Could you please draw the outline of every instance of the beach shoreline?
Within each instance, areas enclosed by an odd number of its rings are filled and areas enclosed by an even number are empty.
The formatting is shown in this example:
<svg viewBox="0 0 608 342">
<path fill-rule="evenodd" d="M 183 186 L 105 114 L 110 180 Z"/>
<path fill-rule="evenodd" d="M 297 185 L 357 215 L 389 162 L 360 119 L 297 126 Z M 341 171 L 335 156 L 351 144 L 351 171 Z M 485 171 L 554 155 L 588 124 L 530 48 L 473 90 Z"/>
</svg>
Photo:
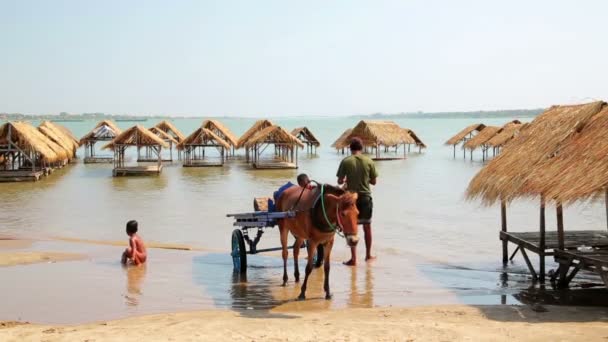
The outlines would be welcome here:
<svg viewBox="0 0 608 342">
<path fill-rule="evenodd" d="M 608 336 L 608 310 L 603 308 L 559 307 L 545 307 L 546 311 L 538 312 L 527 306 L 477 306 L 450 305 L 446 306 L 428 306 L 409 308 L 384 308 L 327 310 L 296 312 L 208 310 L 204 311 L 171 313 L 134 317 L 112 321 L 105 321 L 76 325 L 49 325 L 8 322 L 0 322 L 0 341 L 20 341 L 99 340 L 116 339 L 119 335 L 121 341 L 188 340 L 285 341 L 331 340 L 382 341 L 402 340 L 407 341 L 423 340 L 427 341 L 490 340 L 496 341 L 519 340 L 605 340 Z"/>
</svg>

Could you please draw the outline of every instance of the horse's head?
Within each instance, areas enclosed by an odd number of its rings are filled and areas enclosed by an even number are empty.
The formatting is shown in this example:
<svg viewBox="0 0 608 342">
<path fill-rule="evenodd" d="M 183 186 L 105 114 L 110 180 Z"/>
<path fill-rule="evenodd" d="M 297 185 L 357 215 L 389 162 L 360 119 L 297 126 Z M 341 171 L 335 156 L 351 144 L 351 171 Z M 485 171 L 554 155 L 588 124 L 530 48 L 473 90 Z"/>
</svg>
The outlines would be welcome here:
<svg viewBox="0 0 608 342">
<path fill-rule="evenodd" d="M 333 209 L 336 217 L 336 221 L 344 234 L 348 245 L 352 247 L 357 245 L 359 239 L 357 235 L 358 231 L 358 218 L 359 212 L 356 206 L 356 202 L 358 197 L 357 193 L 347 192 L 339 196 L 331 194 L 328 195 L 332 200 L 335 206 Z"/>
</svg>

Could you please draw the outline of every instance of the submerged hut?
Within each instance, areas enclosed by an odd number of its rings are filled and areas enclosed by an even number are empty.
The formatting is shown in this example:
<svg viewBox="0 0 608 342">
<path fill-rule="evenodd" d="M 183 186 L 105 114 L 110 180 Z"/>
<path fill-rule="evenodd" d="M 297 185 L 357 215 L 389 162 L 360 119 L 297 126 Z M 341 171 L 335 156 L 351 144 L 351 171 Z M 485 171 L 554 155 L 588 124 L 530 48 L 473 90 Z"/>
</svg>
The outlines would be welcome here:
<svg viewBox="0 0 608 342">
<path fill-rule="evenodd" d="M 231 146 L 226 151 L 226 156 L 230 155 L 234 155 L 236 149 L 238 145 L 238 139 L 230 129 L 217 120 L 210 119 L 203 122 L 202 127 L 212 132 L 219 137 Z"/>
<path fill-rule="evenodd" d="M 406 134 L 407 134 L 413 139 L 415 144 L 414 145 L 419 148 L 419 153 L 421 153 L 422 149 L 427 147 L 422 141 L 415 133 L 413 130 L 406 128 L 402 128 Z M 409 149 L 412 144 L 408 144 L 408 151 L 409 153 Z"/>
<path fill-rule="evenodd" d="M 391 121 L 378 121 L 362 120 L 354 127 L 347 139 L 348 142 L 353 137 L 359 137 L 362 141 L 365 148 L 370 148 L 376 152 L 375 160 L 384 160 L 401 159 L 405 158 L 406 150 L 406 145 L 411 144 L 416 144 L 416 142 L 410 134 L 395 123 Z M 399 157 L 381 157 L 380 150 L 384 147 L 398 147 L 403 145 L 403 158 Z"/>
<path fill-rule="evenodd" d="M 473 151 L 478 148 L 481 148 L 482 152 L 482 160 L 485 160 L 488 156 L 488 150 L 492 147 L 489 143 L 490 140 L 505 130 L 508 130 L 514 127 L 518 127 L 522 123 L 518 120 L 514 120 L 506 124 L 501 127 L 493 126 L 487 126 L 480 132 L 464 144 L 463 147 L 471 151 L 471 160 L 473 156 Z"/>
<path fill-rule="evenodd" d="M 36 181 L 49 172 L 49 168 L 58 163 L 62 163 L 67 159 L 67 155 L 66 151 L 54 143 L 38 130 L 30 124 L 23 122 L 8 122 L 0 126 L 0 157 L 2 160 L 2 170 L 0 170 L 0 182 L 15 181 Z"/>
<path fill-rule="evenodd" d="M 502 242 L 503 264 L 520 252 L 534 279 L 545 280 L 545 257 L 553 255 L 560 264 L 559 269 L 554 274 L 554 278 L 559 277 L 559 283 L 565 285 L 583 268 L 599 274 L 608 287 L 608 230 L 602 230 L 565 232 L 563 217 L 563 204 L 575 201 L 599 198 L 606 200 L 608 213 L 608 161 L 605 157 L 608 152 L 608 144 L 605 137 L 608 132 L 608 104 L 604 102 L 595 102 L 582 105 L 566 106 L 554 106 L 544 112 L 519 132 L 519 136 L 507 144 L 500 155 L 490 162 L 472 179 L 467 190 L 467 197 L 471 199 L 480 198 L 485 205 L 501 202 L 501 225 L 500 238 Z M 540 222 L 538 231 L 528 232 L 508 232 L 507 227 L 506 206 L 517 198 L 540 198 Z M 550 202 L 556 206 L 557 230 L 546 232 L 545 208 Z M 528 256 L 528 252 L 539 254 L 539 267 L 537 273 Z M 582 253 L 577 250 L 580 245 L 590 246 L 591 251 Z M 508 243 L 516 244 L 516 249 L 509 258 Z"/>
<path fill-rule="evenodd" d="M 174 144 L 178 144 L 185 139 L 185 135 L 172 123 L 166 120 L 164 120 L 155 125 L 155 127 L 170 135 L 177 143 Z M 173 142 L 171 140 L 170 145 L 170 152 L 171 156 L 170 159 L 172 159 Z M 182 160 L 181 159 L 181 152 L 178 151 L 178 159 Z"/>
<path fill-rule="evenodd" d="M 159 174 L 162 170 L 162 161 L 161 152 L 163 147 L 170 147 L 167 143 L 149 130 L 140 125 L 136 125 L 128 129 L 120 134 L 102 149 L 114 150 L 114 156 L 113 161 L 114 163 L 113 176 L 146 175 L 151 174 Z M 157 156 L 156 165 L 134 166 L 126 166 L 125 161 L 125 155 L 126 149 L 133 146 L 139 149 L 143 147 L 148 148 Z"/>
<path fill-rule="evenodd" d="M 461 143 L 465 143 L 472 138 L 486 127 L 483 123 L 476 123 L 478 124 L 473 124 L 465 128 L 449 139 L 444 145 L 453 146 L 454 152 L 454 158 L 456 155 L 456 146 Z M 466 151 L 463 146 L 464 153 L 466 158 Z"/>
<path fill-rule="evenodd" d="M 249 162 L 250 160 L 250 148 L 248 145 L 249 140 L 255 135 L 259 132 L 269 127 L 274 125 L 270 120 L 262 119 L 264 120 L 259 120 L 254 123 L 238 140 L 236 148 L 238 149 L 244 147 L 246 150 L 246 161 Z"/>
<path fill-rule="evenodd" d="M 168 162 L 174 161 L 172 156 L 173 146 L 177 146 L 179 143 L 173 136 L 156 126 L 149 129 L 149 131 L 155 134 L 169 145 L 169 158 L 162 160 Z M 138 162 L 156 162 L 155 152 L 149 147 L 147 145 L 144 149 L 144 153 L 143 157 L 140 153 L 140 149 L 138 149 Z"/>
<path fill-rule="evenodd" d="M 200 127 L 190 135 L 184 139 L 181 143 L 177 145 L 177 149 L 184 152 L 184 167 L 198 167 L 219 166 L 223 166 L 228 152 L 231 149 L 232 145 L 227 142 L 214 132 L 204 127 Z M 214 149 L 217 151 L 218 155 L 214 157 L 205 152 L 208 148 Z"/>
<path fill-rule="evenodd" d="M 294 169 L 298 168 L 298 147 L 303 148 L 304 144 L 286 130 L 278 126 L 272 126 L 267 127 L 256 133 L 247 140 L 244 146 L 248 149 L 252 151 L 251 162 L 253 167 L 257 169 Z M 274 148 L 274 153 L 266 156 L 263 153 L 271 144 Z"/>
<path fill-rule="evenodd" d="M 97 142 L 104 141 L 111 141 L 123 131 L 113 122 L 109 120 L 103 120 L 98 122 L 94 128 L 80 139 L 79 144 L 80 146 L 84 146 L 85 154 L 84 163 L 108 163 L 113 161 L 113 157 L 109 156 L 98 156 L 96 153 L 95 146 Z"/>
<path fill-rule="evenodd" d="M 350 134 L 351 134 L 353 129 L 349 128 L 345 130 L 331 146 L 332 147 L 334 147 L 337 151 L 341 151 L 343 155 L 345 151 L 346 146 L 347 148 L 350 142 L 349 140 Z"/>
<path fill-rule="evenodd" d="M 299 127 L 292 130 L 291 134 L 307 146 L 307 153 L 316 153 L 316 148 L 320 147 L 320 142 L 314 135 L 307 127 Z"/>
</svg>

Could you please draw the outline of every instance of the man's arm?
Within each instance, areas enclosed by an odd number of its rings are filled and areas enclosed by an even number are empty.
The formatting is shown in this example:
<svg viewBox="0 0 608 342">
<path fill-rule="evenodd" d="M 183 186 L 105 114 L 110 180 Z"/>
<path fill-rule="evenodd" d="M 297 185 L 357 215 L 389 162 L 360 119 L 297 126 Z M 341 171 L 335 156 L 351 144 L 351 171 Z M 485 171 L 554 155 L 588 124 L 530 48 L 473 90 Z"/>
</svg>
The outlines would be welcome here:
<svg viewBox="0 0 608 342">
<path fill-rule="evenodd" d="M 338 179 L 337 181 L 339 185 L 340 185 L 344 184 L 346 177 L 345 170 L 344 172 L 343 162 L 341 162 L 338 169 L 337 174 Z"/>
<path fill-rule="evenodd" d="M 374 185 L 375 186 L 377 182 L 377 178 L 371 178 L 370 180 L 370 184 Z"/>
<path fill-rule="evenodd" d="M 375 185 L 376 185 L 377 181 L 378 173 L 375 166 L 375 163 L 372 163 L 370 167 L 370 184 Z"/>
</svg>

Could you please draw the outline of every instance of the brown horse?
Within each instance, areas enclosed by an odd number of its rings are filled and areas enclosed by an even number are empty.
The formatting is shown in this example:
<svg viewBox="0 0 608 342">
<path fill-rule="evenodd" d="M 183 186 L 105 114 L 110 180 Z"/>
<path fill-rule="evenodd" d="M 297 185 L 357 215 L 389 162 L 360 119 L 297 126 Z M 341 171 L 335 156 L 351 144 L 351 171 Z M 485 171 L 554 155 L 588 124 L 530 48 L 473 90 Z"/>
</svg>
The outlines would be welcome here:
<svg viewBox="0 0 608 342">
<path fill-rule="evenodd" d="M 331 299 L 329 285 L 330 257 L 336 230 L 340 230 L 344 233 L 348 246 L 354 246 L 358 243 L 357 230 L 357 220 L 359 212 L 356 207 L 357 194 L 348 192 L 336 187 L 325 185 L 321 185 L 311 190 L 296 186 L 289 188 L 282 193 L 277 202 L 277 211 L 296 211 L 295 217 L 282 219 L 278 221 L 280 233 L 284 266 L 283 285 L 287 283 L 288 232 L 292 233 L 296 239 L 294 246 L 301 246 L 304 241 L 308 241 L 307 248 L 308 252 L 307 263 L 305 270 L 305 278 L 301 288 L 301 292 L 298 298 L 304 300 L 308 278 L 313 268 L 313 255 L 320 244 L 324 245 L 324 288 L 326 295 L 325 299 Z M 300 248 L 294 248 L 294 276 L 297 283 L 299 280 L 298 256 Z M 321 199 L 321 188 L 324 192 Z"/>
</svg>

